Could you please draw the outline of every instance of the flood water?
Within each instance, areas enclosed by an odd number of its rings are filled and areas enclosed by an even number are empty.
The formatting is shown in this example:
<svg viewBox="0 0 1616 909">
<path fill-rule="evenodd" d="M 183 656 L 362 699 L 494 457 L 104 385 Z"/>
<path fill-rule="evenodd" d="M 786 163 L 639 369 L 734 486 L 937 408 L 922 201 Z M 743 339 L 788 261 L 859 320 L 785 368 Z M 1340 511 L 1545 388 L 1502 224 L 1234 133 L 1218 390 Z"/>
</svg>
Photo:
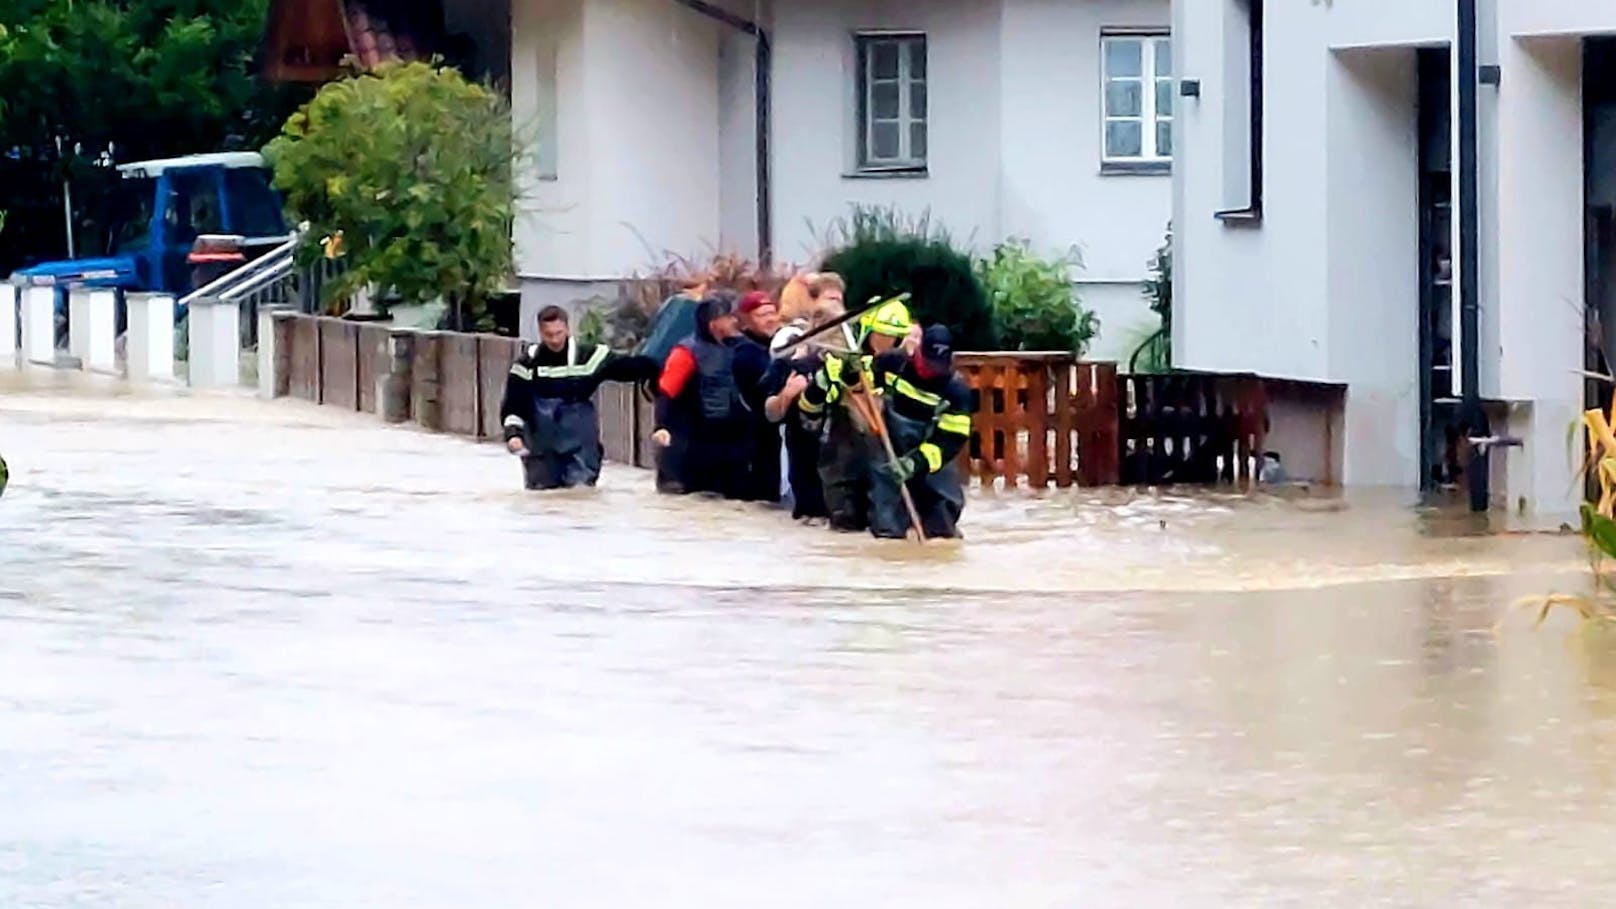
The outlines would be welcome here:
<svg viewBox="0 0 1616 909">
<path fill-rule="evenodd" d="M 643 473 L 609 468 L 601 490 L 538 497 L 518 490 L 518 467 L 499 450 L 291 403 L 216 396 L 132 396 L 83 380 L 0 374 L 0 445 L 13 475 L 0 507 L 0 907 L 541 907 L 1600 906 L 1616 901 L 1616 636 L 1557 615 L 1538 631 L 1508 605 L 1521 594 L 1583 588 L 1580 544 L 1560 535 L 1478 535 L 1391 498 L 1194 498 L 1120 493 L 976 498 L 966 515 L 967 544 L 919 548 L 810 532 L 752 507 L 657 498 Z"/>
</svg>

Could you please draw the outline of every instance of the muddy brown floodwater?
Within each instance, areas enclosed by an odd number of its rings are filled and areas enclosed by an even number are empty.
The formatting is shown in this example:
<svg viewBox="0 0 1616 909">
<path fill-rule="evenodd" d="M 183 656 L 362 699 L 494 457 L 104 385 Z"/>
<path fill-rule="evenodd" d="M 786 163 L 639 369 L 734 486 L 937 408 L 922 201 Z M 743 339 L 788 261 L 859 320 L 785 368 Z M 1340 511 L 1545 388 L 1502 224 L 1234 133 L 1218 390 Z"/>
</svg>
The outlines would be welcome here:
<svg viewBox="0 0 1616 909">
<path fill-rule="evenodd" d="M 756 508 L 656 498 L 643 474 L 610 468 L 599 491 L 536 497 L 517 490 L 518 468 L 498 450 L 302 406 L 219 396 L 131 396 L 91 381 L 0 377 L 0 443 L 13 475 L 0 509 L 0 907 L 543 907 L 1598 906 L 1616 904 L 1616 640 L 1559 616 L 1534 633 L 1522 614 L 1491 630 L 1517 595 L 1583 587 L 1578 542 L 1559 536 L 1477 536 L 1395 499 L 1333 501 L 1093 494 L 974 499 L 963 546 L 882 545 L 802 530 Z"/>
</svg>

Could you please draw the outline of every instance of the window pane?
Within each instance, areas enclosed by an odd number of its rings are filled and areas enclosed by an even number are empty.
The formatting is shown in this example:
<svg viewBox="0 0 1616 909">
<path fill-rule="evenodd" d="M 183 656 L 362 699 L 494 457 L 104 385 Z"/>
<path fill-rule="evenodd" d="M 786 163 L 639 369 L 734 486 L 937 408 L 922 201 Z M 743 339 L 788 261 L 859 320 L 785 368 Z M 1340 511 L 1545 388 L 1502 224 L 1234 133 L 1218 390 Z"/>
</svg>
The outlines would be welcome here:
<svg viewBox="0 0 1616 909">
<path fill-rule="evenodd" d="M 897 79 L 899 72 L 899 48 L 898 44 L 888 41 L 872 42 L 869 52 L 871 56 L 871 77 L 875 79 Z"/>
<path fill-rule="evenodd" d="M 1109 77 L 1138 77 L 1142 75 L 1142 43 L 1135 39 L 1110 39 L 1105 42 L 1106 72 Z"/>
<path fill-rule="evenodd" d="M 1107 121 L 1106 126 L 1106 153 L 1107 157 L 1132 158 L 1140 157 L 1142 153 L 1142 125 L 1140 121 Z"/>
<path fill-rule="evenodd" d="M 926 42 L 922 39 L 912 39 L 906 43 L 910 57 L 910 74 L 912 78 L 921 79 L 926 78 L 927 70 Z"/>
<path fill-rule="evenodd" d="M 900 140 L 899 125 L 894 122 L 872 124 L 871 160 L 880 161 L 889 161 L 897 159 L 900 155 Z"/>
<path fill-rule="evenodd" d="M 1170 117 L 1173 113 L 1173 82 L 1169 80 L 1157 80 L 1156 85 L 1156 116 L 1161 117 Z"/>
<path fill-rule="evenodd" d="M 1155 152 L 1158 157 L 1170 157 L 1172 153 L 1171 120 L 1156 122 L 1156 147 Z"/>
<path fill-rule="evenodd" d="M 923 122 L 911 124 L 910 131 L 911 143 L 910 156 L 917 161 L 925 161 L 927 154 L 927 125 Z"/>
<path fill-rule="evenodd" d="M 925 82 L 917 82 L 910 85 L 910 115 L 913 119 L 922 120 L 926 119 L 927 113 L 927 87 Z"/>
<path fill-rule="evenodd" d="M 873 84 L 871 88 L 871 104 L 872 118 L 880 120 L 896 119 L 899 115 L 899 86 L 897 82 L 882 82 Z"/>
<path fill-rule="evenodd" d="M 1139 116 L 1143 113 L 1142 100 L 1142 84 L 1136 80 L 1119 80 L 1106 83 L 1106 115 L 1111 117 L 1132 116 Z"/>
<path fill-rule="evenodd" d="M 1159 77 L 1166 77 L 1172 74 L 1171 42 L 1165 38 L 1155 41 L 1155 75 Z"/>
</svg>

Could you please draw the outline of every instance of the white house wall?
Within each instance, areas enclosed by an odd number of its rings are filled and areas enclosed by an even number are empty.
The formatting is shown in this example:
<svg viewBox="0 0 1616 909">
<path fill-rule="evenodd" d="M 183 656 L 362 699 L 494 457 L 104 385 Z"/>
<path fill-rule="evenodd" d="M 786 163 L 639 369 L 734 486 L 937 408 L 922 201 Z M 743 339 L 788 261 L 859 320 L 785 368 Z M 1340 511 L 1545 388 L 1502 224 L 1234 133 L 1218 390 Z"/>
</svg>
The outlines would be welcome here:
<svg viewBox="0 0 1616 909">
<path fill-rule="evenodd" d="M 667 0 L 589 0 L 585 17 L 590 66 L 586 89 L 592 134 L 591 165 L 596 175 L 592 221 L 593 267 L 603 273 L 620 274 L 661 264 L 667 251 L 685 254 L 719 243 L 719 46 L 720 24 Z"/>
<path fill-rule="evenodd" d="M 1419 461 L 1418 290 L 1418 216 L 1412 201 L 1418 194 L 1415 52 L 1410 48 L 1332 53 L 1328 63 L 1326 213 L 1328 354 L 1325 374 L 1349 385 L 1345 447 L 1352 482 L 1385 485 L 1411 485 L 1419 481 L 1411 466 Z M 1275 305 L 1287 305 L 1282 295 Z"/>
<path fill-rule="evenodd" d="M 826 225 L 846 214 L 851 203 L 894 206 L 915 215 L 927 209 L 961 239 L 973 236 L 986 243 L 1000 236 L 998 205 L 1000 159 L 998 3 L 973 0 L 939 0 L 923 4 L 903 0 L 793 0 L 777 4 L 774 22 L 774 174 L 776 251 L 781 260 L 806 261 L 820 254 Z M 924 177 L 855 177 L 855 33 L 866 30 L 925 32 L 928 55 L 929 174 Z"/>
<path fill-rule="evenodd" d="M 753 38 L 735 29 L 725 28 L 721 37 L 719 71 L 720 158 L 719 167 L 719 208 L 720 226 L 716 246 L 723 251 L 752 255 L 758 251 L 756 116 L 757 112 L 755 82 L 756 64 L 756 44 Z"/>
<path fill-rule="evenodd" d="M 1093 353 L 1120 358 L 1154 321 L 1139 291 L 1149 259 L 1161 242 L 1170 214 L 1171 181 L 1165 176 L 1101 176 L 1100 37 L 1102 28 L 1168 27 L 1168 4 L 1159 0 L 941 0 L 923 4 L 893 0 L 788 1 L 775 6 L 774 185 L 776 247 L 780 258 L 803 262 L 822 252 L 825 227 L 855 204 L 890 205 L 915 215 L 927 210 L 958 238 L 983 249 L 1007 236 L 1022 236 L 1047 253 L 1079 247 L 1085 263 L 1080 291 L 1106 327 Z M 926 176 L 878 178 L 855 176 L 855 33 L 865 30 L 925 32 L 928 43 L 929 161 Z"/>
<path fill-rule="evenodd" d="M 1103 331 L 1089 353 L 1098 358 L 1123 359 L 1160 323 L 1141 294 L 1140 282 L 1147 275 L 1150 258 L 1163 241 L 1171 211 L 1170 175 L 1102 175 L 1101 36 L 1103 29 L 1169 27 L 1169 4 L 1155 0 L 1005 0 L 1001 24 L 1002 69 L 1000 106 L 1003 138 L 1000 214 L 1002 234 L 1029 238 L 1038 248 L 1053 251 L 1077 245 L 1086 266 L 1079 275 L 1084 303 L 1099 315 Z"/>
<path fill-rule="evenodd" d="M 611 290 L 616 279 L 661 263 L 667 250 L 686 255 L 720 243 L 720 155 L 719 24 L 666 0 L 517 0 L 513 4 L 512 103 L 518 128 L 533 129 L 538 114 L 540 43 L 553 40 L 557 48 L 558 149 L 556 179 L 542 181 L 529 169 L 523 182 L 526 194 L 515 231 L 518 272 L 524 288 L 524 331 L 531 329 L 531 313 L 543 304 L 571 302 Z"/>
<path fill-rule="evenodd" d="M 1180 99 L 1175 136 L 1175 352 L 1185 366 L 1349 383 L 1345 475 L 1348 483 L 1414 485 L 1418 480 L 1418 278 L 1413 91 L 1415 47 L 1451 45 L 1456 26 L 1453 4 L 1374 0 L 1265 4 L 1264 217 L 1260 227 L 1231 227 L 1212 217 L 1224 204 L 1222 98 L 1245 87 L 1224 85 L 1222 25 L 1230 0 L 1174 4 L 1174 47 L 1179 77 L 1201 80 L 1200 100 Z M 1563 514 L 1575 505 L 1576 489 L 1564 435 L 1580 409 L 1584 281 L 1580 36 L 1616 32 L 1616 6 L 1582 0 L 1482 0 L 1479 62 L 1501 66 L 1500 84 L 1479 86 L 1481 386 L 1484 396 L 1509 402 L 1509 416 L 1496 430 L 1525 438 L 1526 449 L 1504 454 L 1509 502 L 1544 515 Z"/>
</svg>

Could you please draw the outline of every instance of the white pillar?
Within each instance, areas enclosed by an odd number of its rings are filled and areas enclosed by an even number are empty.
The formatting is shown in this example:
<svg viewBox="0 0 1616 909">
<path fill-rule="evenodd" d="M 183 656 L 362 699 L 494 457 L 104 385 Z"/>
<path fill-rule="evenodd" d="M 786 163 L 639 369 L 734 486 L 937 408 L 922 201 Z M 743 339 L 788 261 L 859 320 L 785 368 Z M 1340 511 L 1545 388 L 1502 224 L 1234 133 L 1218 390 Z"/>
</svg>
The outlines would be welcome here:
<svg viewBox="0 0 1616 909">
<path fill-rule="evenodd" d="M 119 291 L 112 289 L 95 289 L 88 293 L 88 307 L 89 323 L 86 333 L 85 351 L 82 369 L 108 374 L 117 372 L 116 352 L 117 318 Z"/>
<path fill-rule="evenodd" d="M 233 387 L 240 384 L 240 351 L 239 308 L 233 301 L 195 300 L 190 305 L 187 319 L 189 364 L 189 383 L 192 387 L 207 388 Z"/>
<path fill-rule="evenodd" d="M 7 283 L 0 283 L 0 362 L 9 359 L 14 360 L 18 352 L 19 310 L 20 299 L 17 286 Z"/>
<path fill-rule="evenodd" d="M 22 316 L 24 357 L 28 362 L 45 365 L 55 365 L 55 320 L 56 290 L 52 287 L 28 287 L 23 290 Z"/>
<path fill-rule="evenodd" d="M 258 394 L 260 398 L 274 399 L 276 379 L 275 372 L 276 342 L 273 319 L 275 308 L 268 306 L 260 306 L 257 312 L 257 327 L 258 341 L 256 353 L 257 361 Z"/>
<path fill-rule="evenodd" d="M 89 359 L 92 320 L 90 301 L 92 290 L 78 287 L 68 289 L 68 352 L 79 361 L 80 368 L 87 368 Z"/>
<path fill-rule="evenodd" d="M 148 294 L 127 295 L 128 321 L 126 352 L 128 379 L 138 382 L 168 382 L 174 380 L 174 298 L 168 294 Z"/>
</svg>

